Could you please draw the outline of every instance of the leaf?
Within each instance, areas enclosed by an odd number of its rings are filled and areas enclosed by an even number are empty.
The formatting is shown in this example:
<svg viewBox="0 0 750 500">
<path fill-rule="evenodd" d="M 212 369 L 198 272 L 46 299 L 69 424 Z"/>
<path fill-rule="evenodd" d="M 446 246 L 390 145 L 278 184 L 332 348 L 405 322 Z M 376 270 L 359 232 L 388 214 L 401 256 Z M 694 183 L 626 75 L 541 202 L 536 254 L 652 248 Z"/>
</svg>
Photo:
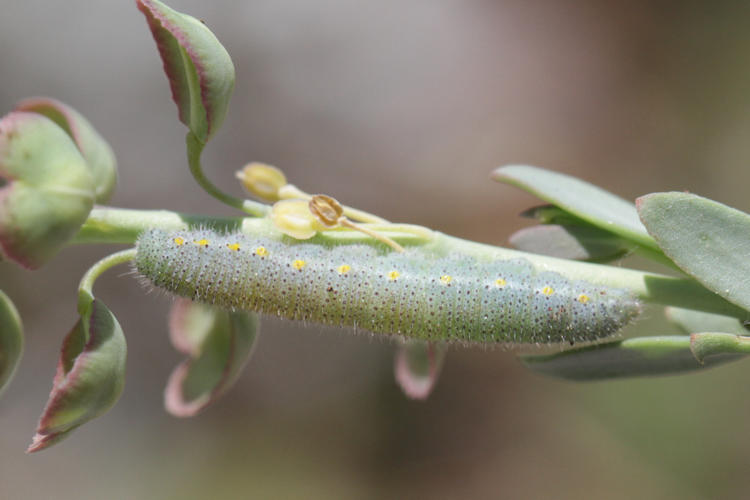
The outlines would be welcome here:
<svg viewBox="0 0 750 500">
<path fill-rule="evenodd" d="M 254 313 L 242 312 L 231 312 L 196 303 L 186 299 L 177 299 L 171 309 L 169 326 L 172 343 L 180 351 L 186 354 L 190 357 L 175 368 L 169 379 L 165 392 L 165 406 L 168 412 L 175 416 L 182 417 L 194 416 L 214 402 L 234 384 L 251 355 L 257 338 L 258 320 Z"/>
<path fill-rule="evenodd" d="M 521 361 L 529 368 L 544 375 L 571 380 L 584 381 L 631 377 L 675 374 L 698 370 L 741 358 L 743 351 L 725 342 L 721 345 L 722 349 L 714 349 L 704 363 L 699 362 L 691 349 L 691 336 L 654 336 L 634 338 L 568 350 L 553 354 L 520 356 Z M 714 336 L 723 334 L 704 334 Z"/>
<path fill-rule="evenodd" d="M 441 343 L 422 341 L 404 341 L 399 344 L 396 354 L 394 367 L 396 380 L 408 398 L 423 400 L 429 396 L 438 378 L 444 362 L 447 347 Z"/>
<path fill-rule="evenodd" d="M 720 332 L 731 333 L 737 335 L 744 335 L 748 334 L 748 330 L 744 327 L 741 321 L 733 317 L 680 308 L 668 307 L 665 312 L 668 319 L 685 333 L 689 334 L 703 332 Z"/>
<path fill-rule="evenodd" d="M 657 248 L 656 243 L 652 240 L 639 220 L 638 215 L 633 204 L 596 186 L 570 176 L 532 166 L 513 165 L 498 168 L 491 174 L 494 180 L 516 186 L 599 228 L 616 234 L 628 240 L 653 249 Z"/>
<path fill-rule="evenodd" d="M 38 113 L 50 119 L 65 131 L 75 143 L 86 161 L 94 180 L 96 203 L 106 203 L 113 193 L 117 178 L 117 168 L 115 156 L 109 145 L 85 117 L 69 106 L 57 100 L 43 97 L 36 97 L 23 100 L 17 105 L 16 110 Z"/>
<path fill-rule="evenodd" d="M 52 258 L 77 232 L 88 216 L 94 204 L 94 182 L 86 162 L 68 135 L 50 119 L 36 113 L 13 112 L 0 119 L 0 245 L 5 256 L 27 268 L 36 269 Z"/>
<path fill-rule="evenodd" d="M 524 228 L 511 235 L 509 242 L 512 246 L 520 250 L 533 253 L 561 258 L 597 262 L 604 262 L 613 260 L 625 255 L 634 245 L 613 234 L 592 226 L 567 226 L 550 224 Z"/>
<path fill-rule="evenodd" d="M 639 198 L 636 203 L 642 220 L 665 254 L 675 262 L 683 271 L 692 276 L 707 288 L 746 310 L 750 309 L 750 215 L 714 201 L 691 194 L 674 192 L 650 194 Z"/>
<path fill-rule="evenodd" d="M 173 98 L 178 107 L 180 121 L 185 124 L 204 145 L 215 133 L 223 123 L 234 86 L 235 70 L 229 54 L 212 32 L 200 21 L 191 16 L 175 11 L 157 0 L 137 0 L 137 5 L 146 18 L 161 56 L 166 74 L 169 80 Z"/>
<path fill-rule="evenodd" d="M 36 433 L 27 452 L 36 452 L 47 448 L 65 438 L 75 429 L 86 422 L 101 415 L 110 409 L 118 400 L 124 387 L 125 378 L 126 344 L 122 329 L 111 311 L 100 301 L 94 300 L 64 340 L 51 394 L 40 419 Z"/>
<path fill-rule="evenodd" d="M 542 224 L 555 224 L 567 226 L 573 225 L 582 226 L 596 227 L 554 205 L 546 204 L 529 208 L 520 213 L 520 216 L 537 220 Z"/>
<path fill-rule="evenodd" d="M 0 290 L 0 396 L 11 380 L 20 362 L 23 353 L 24 341 L 22 325 L 20 317 L 13 303 L 7 295 Z"/>
</svg>

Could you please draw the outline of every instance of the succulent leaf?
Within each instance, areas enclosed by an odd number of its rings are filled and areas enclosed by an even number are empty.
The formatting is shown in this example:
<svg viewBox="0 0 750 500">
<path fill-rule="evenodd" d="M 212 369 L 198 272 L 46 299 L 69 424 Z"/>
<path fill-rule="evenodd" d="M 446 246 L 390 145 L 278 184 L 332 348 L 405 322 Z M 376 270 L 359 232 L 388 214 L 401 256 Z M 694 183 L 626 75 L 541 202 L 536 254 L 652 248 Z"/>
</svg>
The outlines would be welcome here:
<svg viewBox="0 0 750 500">
<path fill-rule="evenodd" d="M 47 448 L 68 436 L 74 429 L 109 410 L 118 400 L 124 387 L 125 378 L 126 344 L 122 330 L 114 315 L 101 301 L 94 300 L 64 340 L 51 394 L 41 416 L 35 436 L 27 452 L 36 452 Z"/>
<path fill-rule="evenodd" d="M 50 119 L 37 113 L 21 112 L 11 112 L 0 120 L 0 199 L 0 246 L 5 256 L 27 268 L 38 268 L 54 256 L 76 233 L 88 216 L 94 202 L 94 181 L 86 161 L 68 135 Z"/>
<path fill-rule="evenodd" d="M 39 113 L 52 120 L 66 132 L 73 140 L 86 161 L 94 179 L 96 203 L 106 203 L 113 193 L 117 179 L 117 168 L 116 159 L 110 146 L 85 117 L 71 107 L 57 100 L 44 97 L 36 97 L 23 100 L 17 105 L 16 110 Z"/>
<path fill-rule="evenodd" d="M 180 121 L 185 124 L 202 143 L 206 143 L 220 127 L 225 117 L 234 86 L 235 72 L 230 56 L 220 42 L 204 23 L 193 17 L 176 11 L 157 0 L 137 0 L 137 5 L 146 18 L 162 59 L 165 72 L 169 80 L 173 98 L 178 107 Z"/>
<path fill-rule="evenodd" d="M 165 406 L 168 412 L 175 416 L 182 417 L 194 416 L 209 406 L 228 390 L 237 379 L 251 355 L 257 338 L 258 321 L 256 314 L 244 312 L 231 312 L 196 303 L 186 299 L 177 299 L 171 310 L 169 325 L 170 337 L 175 348 L 190 357 L 176 367 L 169 379 L 165 392 Z"/>
</svg>

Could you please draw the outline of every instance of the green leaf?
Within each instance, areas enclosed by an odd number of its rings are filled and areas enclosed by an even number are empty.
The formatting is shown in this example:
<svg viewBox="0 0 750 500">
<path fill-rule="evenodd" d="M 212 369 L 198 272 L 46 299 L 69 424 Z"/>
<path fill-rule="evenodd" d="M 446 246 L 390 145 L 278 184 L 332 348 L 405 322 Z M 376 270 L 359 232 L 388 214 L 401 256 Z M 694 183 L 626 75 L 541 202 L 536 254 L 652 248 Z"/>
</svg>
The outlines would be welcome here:
<svg viewBox="0 0 750 500">
<path fill-rule="evenodd" d="M 235 72 L 230 56 L 220 42 L 204 23 L 193 17 L 176 11 L 157 0 L 137 0 L 137 6 L 145 16 L 158 47 L 170 85 L 174 100 L 178 107 L 180 119 L 202 143 L 206 143 L 220 127 L 225 117 L 234 86 Z"/>
<path fill-rule="evenodd" d="M 75 143 L 86 161 L 94 180 L 96 203 L 107 203 L 113 193 L 117 178 L 117 168 L 115 156 L 109 145 L 85 117 L 69 106 L 57 100 L 43 97 L 25 99 L 17 105 L 16 110 L 39 113 L 52 120 L 68 134 Z"/>
<path fill-rule="evenodd" d="M 231 312 L 196 303 L 186 299 L 177 299 L 171 309 L 169 327 L 173 346 L 190 357 L 175 369 L 170 377 L 165 393 L 165 406 L 168 412 L 179 417 L 193 416 L 211 405 L 234 384 L 251 355 L 257 338 L 258 320 L 254 313 L 244 312 Z"/>
<path fill-rule="evenodd" d="M 580 218 L 573 215 L 554 205 L 546 204 L 530 208 L 520 213 L 520 216 L 537 220 L 542 224 L 555 224 L 567 226 L 573 225 L 580 226 L 597 227 L 592 225 Z"/>
<path fill-rule="evenodd" d="M 656 249 L 656 243 L 652 240 L 639 220 L 638 215 L 633 204 L 596 186 L 570 176 L 531 166 L 512 165 L 498 168 L 491 174 L 494 180 L 516 186 L 532 194 L 593 225 L 649 248 Z"/>
<path fill-rule="evenodd" d="M 126 343 L 121 327 L 109 309 L 98 300 L 94 300 L 64 340 L 51 394 L 40 419 L 36 434 L 27 452 L 31 453 L 45 449 L 65 438 L 75 429 L 84 423 L 108 411 L 118 400 L 124 387 L 126 354 Z"/>
<path fill-rule="evenodd" d="M 627 253 L 634 245 L 611 233 L 592 226 L 567 226 L 550 224 L 524 228 L 511 235 L 509 242 L 512 246 L 520 250 L 533 253 L 568 259 L 596 262 L 607 262 L 621 257 Z"/>
<path fill-rule="evenodd" d="M 38 268 L 53 257 L 77 232 L 88 216 L 94 202 L 94 182 L 87 163 L 69 136 L 51 120 L 37 113 L 13 112 L 0 119 L 0 245 L 6 257 L 28 268 Z"/>
<path fill-rule="evenodd" d="M 11 380 L 18 366 L 22 356 L 24 344 L 23 330 L 21 320 L 17 310 L 8 296 L 0 290 L 0 396 Z"/>
<path fill-rule="evenodd" d="M 446 353 L 446 346 L 442 343 L 408 340 L 400 343 L 396 352 L 394 367 L 396 381 L 408 398 L 423 400 L 429 396 L 438 378 L 443 365 Z"/>
<path fill-rule="evenodd" d="M 654 336 L 636 338 L 573 349 L 553 354 L 520 356 L 521 361 L 530 369 L 549 376 L 571 380 L 583 381 L 630 377 L 674 374 L 698 370 L 741 358 L 745 352 L 723 339 L 719 348 L 714 348 L 702 364 L 691 351 L 691 336 Z M 718 334 L 704 334 L 706 339 L 715 339 Z"/>
<path fill-rule="evenodd" d="M 685 333 L 690 334 L 702 332 L 720 332 L 729 333 L 737 335 L 745 335 L 749 333 L 740 320 L 736 318 L 717 314 L 707 313 L 689 309 L 669 307 L 664 310 L 668 319 Z"/>
<path fill-rule="evenodd" d="M 750 223 L 750 216 L 720 203 L 687 193 L 672 192 L 646 195 L 637 200 L 637 207 L 642 220 L 665 254 L 683 270 L 709 289 L 731 302 L 750 311 Z"/>
</svg>

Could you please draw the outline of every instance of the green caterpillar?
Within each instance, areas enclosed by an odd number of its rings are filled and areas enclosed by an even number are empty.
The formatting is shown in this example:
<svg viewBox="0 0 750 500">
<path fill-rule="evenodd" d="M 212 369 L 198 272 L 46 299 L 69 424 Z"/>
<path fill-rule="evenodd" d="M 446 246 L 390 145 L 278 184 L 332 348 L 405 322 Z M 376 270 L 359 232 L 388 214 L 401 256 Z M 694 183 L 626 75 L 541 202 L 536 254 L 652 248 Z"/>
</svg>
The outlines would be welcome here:
<svg viewBox="0 0 750 500">
<path fill-rule="evenodd" d="M 207 230 L 170 233 L 160 230 L 151 230 L 142 234 L 137 243 L 136 270 L 154 286 L 184 297 L 230 309 L 242 309 L 329 325 L 348 326 L 380 334 L 394 334 L 422 340 L 471 343 L 554 343 L 598 340 L 616 332 L 640 313 L 640 303 L 625 290 L 600 287 L 587 282 L 570 280 L 554 272 L 538 271 L 528 261 L 520 259 L 485 262 L 466 256 L 436 257 L 419 250 L 382 254 L 367 245 L 352 245 L 329 248 L 306 243 L 290 244 L 254 238 L 241 234 L 221 234 Z"/>
</svg>

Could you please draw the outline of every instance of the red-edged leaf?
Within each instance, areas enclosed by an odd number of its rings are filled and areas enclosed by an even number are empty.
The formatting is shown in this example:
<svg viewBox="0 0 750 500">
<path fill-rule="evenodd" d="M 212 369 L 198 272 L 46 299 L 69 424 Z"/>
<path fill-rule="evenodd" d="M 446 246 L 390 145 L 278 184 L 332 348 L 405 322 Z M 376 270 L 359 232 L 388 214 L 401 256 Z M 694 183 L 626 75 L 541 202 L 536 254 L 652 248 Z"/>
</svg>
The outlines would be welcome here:
<svg viewBox="0 0 750 500">
<path fill-rule="evenodd" d="M 229 389 L 236 380 L 250 357 L 257 337 L 258 321 L 255 314 L 246 312 L 231 312 L 192 302 L 186 299 L 177 299 L 170 313 L 170 337 L 175 348 L 189 356 L 173 372 L 169 379 L 165 392 L 165 406 L 168 412 L 179 417 L 190 417 L 205 409 Z"/>
<path fill-rule="evenodd" d="M 71 431 L 86 422 L 104 413 L 116 403 L 124 387 L 126 354 L 126 343 L 121 327 L 109 309 L 98 300 L 94 300 L 87 311 L 79 320 L 64 340 L 52 390 L 39 422 L 36 434 L 27 452 L 31 453 L 45 449 L 68 436 Z"/>
<path fill-rule="evenodd" d="M 117 178 L 116 161 L 114 154 L 109 145 L 85 117 L 66 104 L 54 99 L 45 97 L 34 97 L 22 101 L 17 105 L 16 110 L 42 114 L 53 121 L 65 131 L 73 140 L 86 161 L 94 180 L 96 200 L 97 203 L 104 203 L 108 201 L 114 190 Z"/>
<path fill-rule="evenodd" d="M 399 344 L 395 359 L 395 378 L 402 390 L 409 398 L 423 400 L 429 396 L 437 380 L 445 358 L 446 348 L 444 344 L 419 341 L 410 341 Z"/>
<path fill-rule="evenodd" d="M 54 256 L 75 234 L 86 219 L 94 203 L 94 182 L 86 161 L 68 135 L 51 120 L 37 113 L 13 112 L 0 119 L 0 246 L 5 256 L 27 268 L 38 268 Z"/>
<path fill-rule="evenodd" d="M 234 86 L 235 72 L 230 56 L 212 32 L 200 21 L 191 16 L 177 12 L 157 0 L 137 0 L 137 6 L 145 16 L 160 53 L 178 111 L 181 122 L 185 124 L 203 144 L 220 128 L 226 114 L 229 102 Z"/>
</svg>

